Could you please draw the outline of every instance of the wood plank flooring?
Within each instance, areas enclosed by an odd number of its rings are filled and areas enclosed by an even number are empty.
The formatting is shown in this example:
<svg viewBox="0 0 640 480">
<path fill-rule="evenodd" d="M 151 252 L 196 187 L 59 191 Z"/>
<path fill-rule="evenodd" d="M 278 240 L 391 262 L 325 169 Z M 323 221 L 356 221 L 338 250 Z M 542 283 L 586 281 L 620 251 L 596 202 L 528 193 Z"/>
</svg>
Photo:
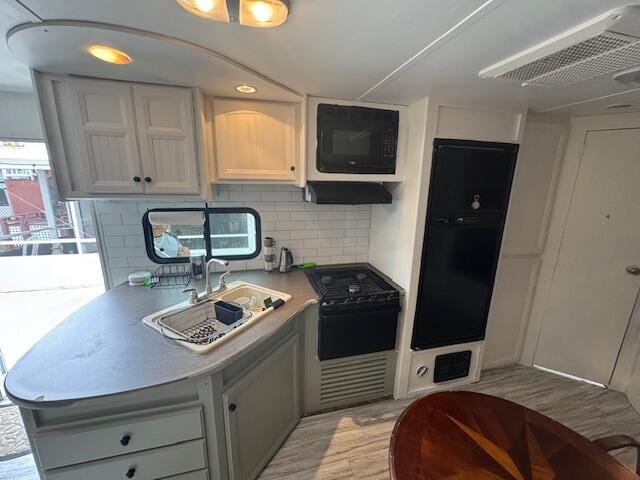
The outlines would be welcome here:
<svg viewBox="0 0 640 480">
<path fill-rule="evenodd" d="M 260 480 L 278 479 L 283 480 L 388 480 L 387 454 L 391 431 L 397 417 L 412 400 L 390 400 L 369 405 L 346 409 L 303 419 L 261 475 Z M 520 366 L 484 371 L 481 381 L 467 389 L 506 398 L 543 413 L 592 439 L 615 433 L 625 433 L 640 439 L 640 416 L 633 409 L 623 394 L 578 382 L 538 370 Z M 0 463 L 0 480 L 38 480 L 30 455 Z M 633 452 L 622 451 L 618 457 L 626 465 L 634 465 L 635 459 Z"/>
<path fill-rule="evenodd" d="M 357 480 L 361 479 L 378 480 L 388 480 L 388 448 L 390 435 L 397 417 L 412 400 L 392 400 L 310 417 L 303 419 L 261 475 L 260 480 Z M 564 424 L 591 439 L 615 433 L 625 433 L 640 439 L 640 416 L 633 409 L 623 394 L 554 375 L 540 370 L 517 366 L 483 372 L 482 381 L 466 389 L 506 398 L 538 411 Z M 621 451 L 618 455 L 619 460 L 630 466 L 634 466 L 635 458 L 633 452 Z"/>
</svg>

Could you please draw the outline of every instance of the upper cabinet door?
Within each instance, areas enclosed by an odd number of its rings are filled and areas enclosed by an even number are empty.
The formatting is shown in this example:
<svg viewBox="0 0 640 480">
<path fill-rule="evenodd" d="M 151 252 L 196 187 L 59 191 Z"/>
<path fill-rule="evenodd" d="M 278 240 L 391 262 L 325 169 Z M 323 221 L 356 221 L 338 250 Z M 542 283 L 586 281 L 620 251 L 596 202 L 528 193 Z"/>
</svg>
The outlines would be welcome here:
<svg viewBox="0 0 640 480">
<path fill-rule="evenodd" d="M 185 88 L 134 84 L 133 89 L 137 125 L 146 192 L 154 194 L 197 194 L 199 190 L 194 124 L 194 114 L 191 90 Z"/>
<path fill-rule="evenodd" d="M 75 106 L 73 115 L 79 147 L 79 156 L 84 158 L 86 190 L 89 193 L 142 193 L 145 187 L 141 180 L 142 172 L 139 156 L 131 95 L 130 84 L 121 82 L 91 80 L 87 79 L 72 79 L 69 83 L 72 100 Z"/>
<path fill-rule="evenodd" d="M 295 181 L 297 177 L 297 105 L 285 103 L 235 100 L 229 99 L 214 99 L 213 106 L 215 141 L 215 168 L 217 180 Z"/>
</svg>

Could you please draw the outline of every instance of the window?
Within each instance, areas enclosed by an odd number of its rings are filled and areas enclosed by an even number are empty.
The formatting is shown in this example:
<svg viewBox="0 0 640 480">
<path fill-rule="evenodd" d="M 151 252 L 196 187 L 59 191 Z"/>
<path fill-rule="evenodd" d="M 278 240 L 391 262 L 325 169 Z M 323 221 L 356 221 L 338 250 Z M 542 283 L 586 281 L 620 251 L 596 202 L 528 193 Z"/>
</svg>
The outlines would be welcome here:
<svg viewBox="0 0 640 480">
<path fill-rule="evenodd" d="M 255 210 L 248 208 L 206 208 L 199 209 L 150 209 L 143 217 L 143 225 L 147 255 L 155 263 L 170 263 L 189 262 L 188 257 L 203 255 L 208 259 L 213 257 L 230 260 L 253 259 L 260 253 L 260 217 Z"/>
</svg>

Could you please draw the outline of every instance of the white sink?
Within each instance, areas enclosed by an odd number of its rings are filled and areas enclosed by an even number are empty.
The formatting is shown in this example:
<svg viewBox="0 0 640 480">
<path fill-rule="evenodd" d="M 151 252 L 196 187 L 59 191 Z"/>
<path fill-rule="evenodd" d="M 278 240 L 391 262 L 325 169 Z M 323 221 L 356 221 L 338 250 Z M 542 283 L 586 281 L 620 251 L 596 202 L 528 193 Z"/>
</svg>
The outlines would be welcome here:
<svg viewBox="0 0 640 480">
<path fill-rule="evenodd" d="M 204 353 L 209 351 L 241 333 L 273 311 L 273 307 L 264 309 L 264 300 L 269 298 L 273 301 L 280 299 L 285 302 L 291 299 L 291 295 L 245 282 L 237 281 L 231 283 L 225 288 L 207 295 L 201 295 L 198 303 L 193 305 L 186 301 L 154 313 L 144 318 L 143 322 L 163 335 L 192 350 L 199 353 Z M 245 301 L 249 299 L 250 303 L 244 305 L 242 318 L 228 325 L 221 322 L 216 318 L 214 303 L 219 300 L 238 305 L 238 299 Z M 195 344 L 187 338 L 204 342 Z"/>
</svg>

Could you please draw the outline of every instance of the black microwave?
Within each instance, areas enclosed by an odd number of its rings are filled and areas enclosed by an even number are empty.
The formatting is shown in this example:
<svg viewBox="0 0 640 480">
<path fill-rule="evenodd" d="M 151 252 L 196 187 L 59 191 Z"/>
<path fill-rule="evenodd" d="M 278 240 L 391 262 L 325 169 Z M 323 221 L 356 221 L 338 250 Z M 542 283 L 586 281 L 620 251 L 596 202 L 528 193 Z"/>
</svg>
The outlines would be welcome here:
<svg viewBox="0 0 640 480">
<path fill-rule="evenodd" d="M 328 173 L 369 174 L 396 174 L 396 155 L 398 140 L 399 112 L 395 110 L 387 110 L 353 106 L 319 104 L 317 108 L 317 135 L 316 168 L 319 172 Z"/>
</svg>

